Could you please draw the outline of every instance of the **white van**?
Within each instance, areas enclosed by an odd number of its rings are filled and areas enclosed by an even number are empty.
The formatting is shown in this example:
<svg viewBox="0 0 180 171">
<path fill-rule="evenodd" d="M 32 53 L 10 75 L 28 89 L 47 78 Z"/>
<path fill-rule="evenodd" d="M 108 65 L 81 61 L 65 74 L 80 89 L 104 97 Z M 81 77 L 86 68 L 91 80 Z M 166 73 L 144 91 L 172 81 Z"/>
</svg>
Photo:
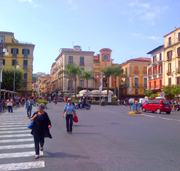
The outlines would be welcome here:
<svg viewBox="0 0 180 171">
<path fill-rule="evenodd" d="M 142 105 L 149 101 L 148 99 L 144 98 L 140 98 L 139 101 L 140 104 Z"/>
</svg>

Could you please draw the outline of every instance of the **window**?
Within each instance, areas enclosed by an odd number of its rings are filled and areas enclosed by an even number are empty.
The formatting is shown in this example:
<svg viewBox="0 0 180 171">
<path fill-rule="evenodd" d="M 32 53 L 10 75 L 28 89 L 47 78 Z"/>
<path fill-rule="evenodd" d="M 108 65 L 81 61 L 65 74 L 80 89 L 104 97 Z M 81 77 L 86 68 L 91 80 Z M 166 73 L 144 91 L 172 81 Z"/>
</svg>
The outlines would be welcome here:
<svg viewBox="0 0 180 171">
<path fill-rule="evenodd" d="M 144 87 L 147 88 L 147 78 L 144 78 L 143 82 L 144 80 L 143 84 L 144 82 Z"/>
<path fill-rule="evenodd" d="M 180 70 L 180 59 L 178 62 L 178 70 Z"/>
<path fill-rule="evenodd" d="M 160 62 L 162 59 L 162 54 L 160 52 L 159 57 Z"/>
<path fill-rule="evenodd" d="M 84 68 L 79 69 L 82 71 L 80 72 L 84 72 Z"/>
<path fill-rule="evenodd" d="M 128 84 L 128 78 L 125 78 L 125 85 L 127 88 Z"/>
<path fill-rule="evenodd" d="M 125 75 L 127 75 L 127 66 L 125 69 Z"/>
<path fill-rule="evenodd" d="M 5 65 L 5 59 L 3 59 L 3 65 Z"/>
<path fill-rule="evenodd" d="M 180 41 L 180 31 L 178 34 L 178 41 Z"/>
<path fill-rule="evenodd" d="M 84 87 L 84 80 L 80 80 L 79 82 L 79 86 L 82 87 Z"/>
<path fill-rule="evenodd" d="M 177 77 L 177 85 L 180 85 L 180 77 Z"/>
<path fill-rule="evenodd" d="M 23 90 L 26 91 L 27 89 L 27 85 L 25 84 L 23 84 Z"/>
<path fill-rule="evenodd" d="M 139 74 L 138 67 L 139 66 L 135 66 L 135 71 L 134 72 L 135 74 Z"/>
<path fill-rule="evenodd" d="M 73 64 L 73 56 L 69 56 L 69 64 Z"/>
<path fill-rule="evenodd" d="M 167 60 L 171 60 L 172 58 L 172 51 L 168 51 L 167 54 Z"/>
<path fill-rule="evenodd" d="M 24 54 L 24 57 L 28 57 L 29 53 L 30 55 L 30 50 L 28 49 L 22 49 L 22 54 Z"/>
<path fill-rule="evenodd" d="M 125 90 L 125 94 L 127 94 L 127 87 Z"/>
<path fill-rule="evenodd" d="M 16 64 L 16 59 L 14 60 L 12 60 L 12 66 L 15 66 Z"/>
<path fill-rule="evenodd" d="M 138 94 L 138 89 L 135 89 L 135 94 Z"/>
<path fill-rule="evenodd" d="M 180 56 L 180 47 L 177 48 L 177 54 L 179 58 Z"/>
<path fill-rule="evenodd" d="M 138 87 L 139 85 L 139 78 L 135 78 L 135 87 Z"/>
<path fill-rule="evenodd" d="M 148 105 L 153 103 L 153 101 L 150 101 L 147 103 Z"/>
<path fill-rule="evenodd" d="M 4 42 L 5 41 L 5 37 L 4 36 L 0 36 L 0 42 Z"/>
<path fill-rule="evenodd" d="M 161 104 L 161 101 L 154 101 L 154 104 Z"/>
<path fill-rule="evenodd" d="M 151 71 L 151 67 L 148 71 L 148 74 L 149 76 L 152 75 Z"/>
<path fill-rule="evenodd" d="M 169 37 L 169 39 L 168 44 L 171 45 L 171 37 Z"/>
<path fill-rule="evenodd" d="M 168 85 L 171 86 L 171 78 L 168 78 Z"/>
<path fill-rule="evenodd" d="M 153 69 L 153 74 L 157 74 L 157 71 L 155 66 Z"/>
<path fill-rule="evenodd" d="M 144 67 L 143 70 L 143 74 L 147 74 L 147 67 Z"/>
<path fill-rule="evenodd" d="M 84 57 L 80 57 L 80 66 L 84 66 Z"/>
<path fill-rule="evenodd" d="M 168 66 L 168 73 L 171 73 L 171 63 L 169 63 Z"/>
<path fill-rule="evenodd" d="M 169 101 L 163 101 L 163 105 L 170 105 Z"/>
<path fill-rule="evenodd" d="M 149 82 L 149 89 L 151 89 L 151 82 Z"/>
<path fill-rule="evenodd" d="M 159 73 L 162 73 L 162 65 L 159 65 Z"/>
<path fill-rule="evenodd" d="M 28 69 L 28 60 L 24 60 L 23 63 L 23 69 Z"/>
<path fill-rule="evenodd" d="M 156 55 L 154 56 L 153 57 L 153 63 L 157 61 L 156 59 Z"/>
<path fill-rule="evenodd" d="M 154 81 L 154 90 L 156 87 L 156 81 Z"/>
<path fill-rule="evenodd" d="M 11 53 L 13 57 L 17 57 L 18 51 L 20 51 L 16 48 L 11 48 Z"/>
<path fill-rule="evenodd" d="M 160 80 L 160 88 L 162 88 L 162 80 Z"/>
<path fill-rule="evenodd" d="M 27 82 L 27 78 L 28 74 L 26 73 L 24 73 L 24 82 Z"/>
</svg>

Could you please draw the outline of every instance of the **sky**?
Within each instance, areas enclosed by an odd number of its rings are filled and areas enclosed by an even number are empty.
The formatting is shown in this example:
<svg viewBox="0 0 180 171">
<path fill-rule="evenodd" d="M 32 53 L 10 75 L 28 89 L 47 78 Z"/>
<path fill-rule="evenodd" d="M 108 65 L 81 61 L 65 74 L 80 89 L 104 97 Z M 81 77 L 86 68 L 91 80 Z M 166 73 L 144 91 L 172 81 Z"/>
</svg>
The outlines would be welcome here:
<svg viewBox="0 0 180 171">
<path fill-rule="evenodd" d="M 118 63 L 120 64 L 130 59 L 141 57 L 152 57 L 146 53 L 157 47 L 164 44 L 164 36 L 180 26 L 180 19 L 178 19 L 180 15 L 180 0 L 99 0 L 0 0 L 0 17 L 0 31 L 4 31 L 13 32 L 15 37 L 18 41 L 29 42 L 35 44 L 33 67 L 33 73 L 41 72 L 50 73 L 51 66 L 59 54 L 59 48 L 73 48 L 73 45 L 80 45 L 82 50 L 86 51 L 90 50 L 95 52 L 95 55 L 98 54 L 100 49 L 105 48 L 109 48 L 112 50 L 112 54 L 111 58 L 114 59 L 114 63 Z"/>
</svg>

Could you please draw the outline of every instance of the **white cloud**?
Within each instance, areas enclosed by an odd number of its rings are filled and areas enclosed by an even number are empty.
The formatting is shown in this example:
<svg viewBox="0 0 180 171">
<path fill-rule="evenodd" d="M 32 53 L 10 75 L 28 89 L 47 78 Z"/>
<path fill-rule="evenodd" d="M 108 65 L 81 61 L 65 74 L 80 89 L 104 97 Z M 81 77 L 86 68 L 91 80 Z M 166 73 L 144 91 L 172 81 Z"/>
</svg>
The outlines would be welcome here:
<svg viewBox="0 0 180 171">
<path fill-rule="evenodd" d="M 144 39 L 148 39 L 153 40 L 158 42 L 162 42 L 163 38 L 155 36 L 143 36 L 142 34 L 138 33 L 132 33 L 130 34 L 136 38 Z"/>
<path fill-rule="evenodd" d="M 67 0 L 67 2 L 71 7 L 74 11 L 75 10 L 77 9 L 77 5 L 75 4 L 74 0 Z"/>
<path fill-rule="evenodd" d="M 142 34 L 136 33 L 131 33 L 131 35 L 137 38 L 143 38 Z"/>
<path fill-rule="evenodd" d="M 19 0 L 22 2 L 27 2 L 32 3 L 32 0 Z"/>
</svg>

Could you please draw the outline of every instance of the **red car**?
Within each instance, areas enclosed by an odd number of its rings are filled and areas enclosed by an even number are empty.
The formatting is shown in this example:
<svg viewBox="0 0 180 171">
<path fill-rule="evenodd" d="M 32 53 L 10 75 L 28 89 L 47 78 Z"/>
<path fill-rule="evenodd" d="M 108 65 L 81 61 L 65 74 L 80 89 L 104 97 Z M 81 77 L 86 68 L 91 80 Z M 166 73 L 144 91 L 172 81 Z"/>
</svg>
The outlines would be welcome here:
<svg viewBox="0 0 180 171">
<path fill-rule="evenodd" d="M 156 110 L 157 114 L 160 114 L 162 112 L 167 112 L 165 113 L 170 114 L 171 112 L 171 106 L 169 101 L 163 100 L 153 99 L 155 100 L 151 100 L 146 103 L 147 104 L 142 105 L 141 109 L 142 109 L 143 112 L 150 111 L 155 112 Z"/>
</svg>

